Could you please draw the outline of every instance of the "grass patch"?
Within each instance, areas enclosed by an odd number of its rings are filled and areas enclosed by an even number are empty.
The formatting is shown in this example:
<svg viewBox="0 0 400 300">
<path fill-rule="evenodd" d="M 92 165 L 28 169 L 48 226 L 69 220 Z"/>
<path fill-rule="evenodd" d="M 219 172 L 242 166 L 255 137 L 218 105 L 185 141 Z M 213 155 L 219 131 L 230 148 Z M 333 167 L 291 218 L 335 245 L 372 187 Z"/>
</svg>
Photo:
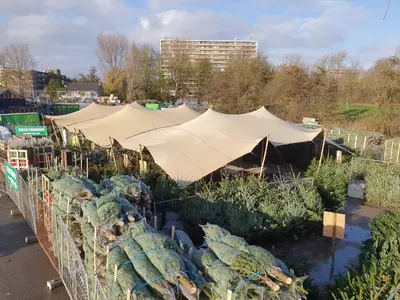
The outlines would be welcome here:
<svg viewBox="0 0 400 300">
<path fill-rule="evenodd" d="M 352 122 L 359 120 L 366 117 L 373 117 L 377 115 L 380 110 L 381 109 L 373 105 L 361 104 L 352 104 L 347 107 L 347 105 L 345 104 L 340 104 L 339 107 L 339 114 L 346 120 Z"/>
</svg>

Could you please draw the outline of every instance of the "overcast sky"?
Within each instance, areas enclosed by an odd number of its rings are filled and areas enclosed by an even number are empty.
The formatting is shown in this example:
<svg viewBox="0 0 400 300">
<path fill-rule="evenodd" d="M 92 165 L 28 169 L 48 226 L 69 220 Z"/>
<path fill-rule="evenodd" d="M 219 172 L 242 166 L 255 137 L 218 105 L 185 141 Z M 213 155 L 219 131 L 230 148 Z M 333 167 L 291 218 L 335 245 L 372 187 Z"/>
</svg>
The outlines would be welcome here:
<svg viewBox="0 0 400 300">
<path fill-rule="evenodd" d="M 150 43 L 159 51 L 159 40 L 165 36 L 177 38 L 198 39 L 253 39 L 259 41 L 259 49 L 277 64 L 285 55 L 298 54 L 309 62 L 324 54 L 342 51 L 349 52 L 349 60 L 357 60 L 369 67 L 377 58 L 394 54 L 397 46 L 400 45 L 400 1 L 392 1 L 387 17 L 383 20 L 387 5 L 387 0 L 355 0 L 351 1 L 339 0 L 0 0 L 0 46 L 11 43 L 21 42 L 30 43 L 37 62 L 36 70 L 47 66 L 60 69 L 63 73 L 71 76 L 88 70 L 91 65 L 97 65 L 96 50 L 96 36 L 102 32 L 120 32 L 139 43 Z"/>
</svg>

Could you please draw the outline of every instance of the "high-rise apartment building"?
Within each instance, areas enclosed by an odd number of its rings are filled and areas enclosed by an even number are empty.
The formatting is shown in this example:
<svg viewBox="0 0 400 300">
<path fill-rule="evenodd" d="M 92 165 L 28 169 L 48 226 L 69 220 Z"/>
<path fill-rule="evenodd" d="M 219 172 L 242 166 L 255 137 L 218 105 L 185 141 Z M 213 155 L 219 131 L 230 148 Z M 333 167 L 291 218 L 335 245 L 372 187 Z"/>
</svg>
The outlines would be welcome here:
<svg viewBox="0 0 400 300">
<path fill-rule="evenodd" d="M 215 68 L 223 71 L 226 66 L 232 59 L 238 55 L 241 55 L 250 58 L 257 58 L 258 42 L 253 40 L 190 40 L 168 39 L 160 39 L 160 54 L 164 62 L 167 61 L 168 56 L 174 55 L 174 52 L 179 51 L 183 49 L 188 52 L 192 60 L 209 59 Z"/>
<path fill-rule="evenodd" d="M 215 70 L 224 71 L 229 62 L 239 56 L 243 58 L 257 58 L 258 42 L 253 40 L 193 40 L 171 39 L 160 39 L 160 51 L 163 73 L 166 78 L 171 78 L 171 74 L 169 66 L 170 61 L 174 57 L 178 58 L 178 61 L 180 56 L 184 65 L 184 60 L 182 54 L 189 56 L 192 63 L 194 63 L 202 59 L 208 59 L 211 63 Z M 180 89 L 186 90 L 190 96 L 196 96 L 198 89 L 198 83 L 196 82 L 196 78 L 186 78 L 184 84 L 180 84 Z M 177 91 L 173 89 L 169 91 L 171 95 L 177 96 Z"/>
</svg>

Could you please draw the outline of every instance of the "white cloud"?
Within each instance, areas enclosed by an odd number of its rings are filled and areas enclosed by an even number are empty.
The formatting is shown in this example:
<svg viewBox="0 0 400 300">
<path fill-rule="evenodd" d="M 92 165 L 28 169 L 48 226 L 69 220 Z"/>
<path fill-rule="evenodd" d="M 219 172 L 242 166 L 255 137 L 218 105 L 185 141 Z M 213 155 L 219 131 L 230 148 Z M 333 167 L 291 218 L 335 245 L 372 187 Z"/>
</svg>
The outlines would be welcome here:
<svg viewBox="0 0 400 300">
<path fill-rule="evenodd" d="M 245 20 L 238 18 L 226 13 L 214 13 L 207 10 L 203 10 L 193 13 L 187 11 L 177 10 L 167 10 L 167 11 L 145 17 L 146 23 L 142 23 L 132 29 L 129 33 L 130 38 L 142 43 L 149 43 L 153 45 L 158 45 L 161 38 L 167 37 L 194 39 L 232 39 L 236 37 L 244 36 L 249 33 L 251 26 Z"/>
<path fill-rule="evenodd" d="M 146 0 L 147 8 L 140 11 L 126 0 L 0 0 L 0 30 L 1 34 L 0 45 L 18 42 L 29 42 L 38 60 L 69 74 L 84 72 L 89 66 L 98 63 L 95 56 L 96 36 L 102 32 L 117 32 L 126 33 L 131 40 L 152 45 L 158 50 L 160 39 L 166 37 L 197 39 L 247 39 L 252 38 L 259 41 L 259 49 L 269 55 L 274 61 L 278 61 L 288 54 L 300 54 L 307 60 L 312 60 L 323 54 L 353 48 L 352 56 L 369 62 L 391 51 L 393 45 L 399 44 L 399 38 L 385 42 L 385 47 L 371 47 L 368 39 L 360 39 L 354 43 L 349 43 L 349 37 L 356 32 L 362 32 L 367 13 L 365 9 L 350 1 L 340 0 L 246 0 L 231 2 L 229 8 L 224 0 Z M 210 9 L 198 9 L 199 5 Z M 356 50 L 364 44 L 364 49 Z"/>
<path fill-rule="evenodd" d="M 166 9 L 185 2 L 188 2 L 188 0 L 146 0 L 148 7 L 152 10 L 159 10 Z"/>
<path fill-rule="evenodd" d="M 86 17 L 78 17 L 73 20 L 73 24 L 77 25 L 78 26 L 85 26 L 87 24 L 88 20 Z"/>
<path fill-rule="evenodd" d="M 22 40 L 27 42 L 31 42 L 51 35 L 57 32 L 57 18 L 53 15 L 40 15 L 18 16 L 11 19 L 7 22 L 4 31 L 5 35 L 11 39 L 16 39 Z"/>
</svg>

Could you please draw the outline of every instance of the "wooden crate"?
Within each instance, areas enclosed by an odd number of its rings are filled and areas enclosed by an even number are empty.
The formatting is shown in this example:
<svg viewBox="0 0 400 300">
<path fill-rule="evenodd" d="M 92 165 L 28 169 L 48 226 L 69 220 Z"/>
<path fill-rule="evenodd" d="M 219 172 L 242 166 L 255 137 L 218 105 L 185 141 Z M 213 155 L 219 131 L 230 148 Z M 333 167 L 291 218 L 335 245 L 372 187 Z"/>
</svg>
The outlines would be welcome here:
<svg viewBox="0 0 400 300">
<path fill-rule="evenodd" d="M 38 146 L 36 147 L 32 147 L 32 157 L 31 162 L 32 160 L 32 166 L 38 167 L 41 168 L 49 168 L 52 164 L 54 160 L 54 150 L 53 146 Z"/>
<path fill-rule="evenodd" d="M 7 160 L 9 164 L 13 167 L 18 170 L 28 169 L 30 165 L 29 158 L 28 150 L 12 149 L 8 149 L 7 154 Z"/>
<path fill-rule="evenodd" d="M 2 140 L 0 140 L 0 151 L 6 153 L 7 153 L 8 147 L 8 145 L 6 141 Z"/>
<path fill-rule="evenodd" d="M 52 202 L 52 197 L 51 182 L 49 178 L 46 175 L 42 174 L 42 184 L 43 202 L 51 204 Z"/>
</svg>

